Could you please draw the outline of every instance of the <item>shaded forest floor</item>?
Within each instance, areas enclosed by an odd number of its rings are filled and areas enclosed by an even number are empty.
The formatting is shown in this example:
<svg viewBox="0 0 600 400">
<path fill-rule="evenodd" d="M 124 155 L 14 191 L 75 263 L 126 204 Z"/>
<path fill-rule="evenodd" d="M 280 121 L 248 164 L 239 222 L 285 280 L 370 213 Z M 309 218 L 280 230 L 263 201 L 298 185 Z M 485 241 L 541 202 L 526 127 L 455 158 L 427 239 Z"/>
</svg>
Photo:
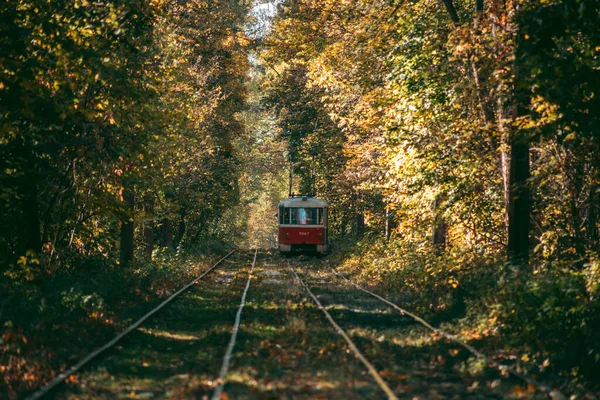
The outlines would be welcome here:
<svg viewBox="0 0 600 400">
<path fill-rule="evenodd" d="M 87 260 L 68 269 L 52 272 L 42 271 L 35 262 L 20 263 L 11 271 L 13 275 L 5 274 L 0 282 L 2 290 L 6 294 L 0 301 L 0 322 L 3 327 L 0 338 L 0 372 L 3 378 L 0 382 L 0 398 L 17 398 L 49 381 L 60 371 L 74 364 L 85 355 L 111 339 L 125 327 L 207 268 L 217 255 L 197 255 L 184 259 L 179 259 L 173 254 L 159 261 L 147 261 L 127 270 L 107 265 L 103 261 Z"/>
<path fill-rule="evenodd" d="M 4 328 L 0 350 L 4 379 L 0 398 L 19 398 L 37 388 L 121 331 L 124 327 L 211 265 L 217 256 L 204 256 L 131 271 L 95 270 L 90 263 L 85 273 L 55 275 L 40 287 L 33 278 L 29 290 L 18 288 L 29 296 L 16 302 L 17 289 L 4 301 L 3 318 Z M 380 398 L 383 394 L 292 275 L 285 261 L 276 254 L 262 255 L 256 265 L 225 392 L 232 398 L 320 398 L 339 399 Z M 56 398 L 202 398 L 211 395 L 250 267 L 250 254 L 241 252 L 150 320 L 81 373 L 71 377 L 51 395 Z M 400 397 L 435 398 L 546 398 L 534 387 L 489 367 L 458 345 L 444 339 L 385 306 L 345 285 L 311 258 L 298 258 L 290 260 L 300 275 Z M 577 398 L 592 398 L 598 382 L 580 365 L 581 376 L 566 376 L 574 368 L 568 359 L 559 359 L 560 354 L 543 354 L 538 347 L 549 341 L 527 329 L 535 320 L 524 321 L 521 332 L 508 334 L 510 326 L 501 313 L 487 313 L 483 306 L 485 286 L 457 294 L 457 287 L 470 285 L 460 274 L 456 274 L 459 285 L 437 288 L 414 276 L 411 285 L 400 286 L 398 272 L 380 281 L 366 263 L 360 264 L 355 254 L 344 249 L 327 258 L 329 263 L 406 308 L 419 314 L 500 362 Z M 558 336 L 568 344 L 569 336 Z"/>
</svg>

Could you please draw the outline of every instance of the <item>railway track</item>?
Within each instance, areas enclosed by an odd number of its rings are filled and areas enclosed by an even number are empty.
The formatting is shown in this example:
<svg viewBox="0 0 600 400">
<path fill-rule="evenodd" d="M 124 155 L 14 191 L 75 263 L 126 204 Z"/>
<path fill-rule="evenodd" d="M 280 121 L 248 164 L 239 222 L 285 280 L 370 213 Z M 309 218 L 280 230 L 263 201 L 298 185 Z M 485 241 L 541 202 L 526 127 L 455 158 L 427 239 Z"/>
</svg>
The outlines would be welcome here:
<svg viewBox="0 0 600 400">
<path fill-rule="evenodd" d="M 236 251 L 231 251 L 202 273 L 196 278 L 180 289 L 140 318 L 108 342 L 84 357 L 78 362 L 57 376 L 46 385 L 27 398 L 29 400 L 35 400 L 45 397 L 59 385 L 77 373 L 94 360 L 113 348 L 127 336 L 141 327 L 143 323 L 156 314 L 187 291 L 228 260 Z M 256 260 L 256 251 L 254 261 Z"/>
<path fill-rule="evenodd" d="M 354 287 L 358 290 L 375 298 L 402 314 L 408 316 L 426 328 L 450 341 L 454 342 L 464 348 L 476 357 L 489 365 L 495 367 L 499 372 L 510 374 L 532 386 L 554 399 L 566 399 L 566 396 L 558 391 L 553 389 L 549 386 L 519 372 L 512 367 L 498 362 L 492 359 L 454 335 L 440 329 L 434 327 L 419 316 L 405 309 L 383 297 L 375 293 L 364 288 L 352 281 L 325 262 L 321 260 L 321 264 L 328 268 L 334 274 L 343 280 L 345 283 Z"/>
<path fill-rule="evenodd" d="M 280 257 L 254 252 L 253 262 L 239 255 L 234 260 L 230 254 L 137 321 L 108 343 L 84 358 L 29 398 L 93 399 L 100 398 L 221 398 L 225 388 L 231 399 L 252 394 L 250 398 L 263 398 L 255 393 L 258 387 L 267 397 L 278 397 L 293 393 L 293 397 L 304 398 L 311 393 L 322 394 L 327 398 L 357 399 L 371 397 L 372 389 L 364 387 L 361 369 L 328 327 L 323 325 L 317 310 L 305 303 L 303 294 L 294 283 L 295 279 Z M 283 343 L 292 337 L 298 340 Z"/>
<path fill-rule="evenodd" d="M 515 378 L 529 385 L 529 392 L 533 388 L 541 395 L 555 399 L 567 399 L 562 393 L 534 379 L 519 372 L 512 367 L 498 362 L 492 359 L 457 337 L 441 329 L 436 328 L 417 315 L 405 309 L 385 298 L 360 286 L 329 265 L 326 261 L 320 260 L 309 262 L 308 267 L 304 267 L 304 275 L 309 276 L 309 270 L 320 275 L 320 279 L 312 279 L 312 285 L 306 283 L 296 272 L 291 262 L 287 260 L 289 266 L 300 283 L 322 311 L 334 328 L 346 341 L 352 350 L 365 366 L 374 379 L 389 399 L 397 399 L 396 394 L 391 391 L 390 387 L 373 366 L 370 361 L 365 358 L 351 338 L 349 333 L 340 326 L 331 315 L 323 304 L 310 288 L 310 286 L 320 287 L 325 282 L 322 278 L 324 271 L 328 271 L 334 279 L 339 279 L 341 283 L 335 283 L 331 280 L 334 285 L 339 284 L 355 289 L 357 292 L 365 294 L 396 311 L 401 315 L 409 318 L 438 336 L 461 347 L 486 364 L 490 368 L 494 368 L 503 376 L 511 375 Z M 494 397 L 494 393 L 490 393 L 490 397 Z"/>
<path fill-rule="evenodd" d="M 29 398 L 51 397 L 72 399 L 121 398 L 208 398 L 215 400 L 226 398 L 293 398 L 362 399 L 437 398 L 494 399 L 505 398 L 510 389 L 500 390 L 495 383 L 505 381 L 508 370 L 500 368 L 480 353 L 390 301 L 359 286 L 321 260 L 298 258 L 292 260 L 257 251 L 230 253 L 100 348 L 82 359 Z M 472 355 L 494 367 L 480 380 L 459 370 Z M 561 398 L 560 394 L 540 387 L 544 393 L 533 394 L 527 398 Z"/>
<path fill-rule="evenodd" d="M 375 368 L 367 358 L 363 355 L 354 342 L 345 331 L 341 328 L 322 304 L 310 289 L 298 275 L 289 260 L 286 260 L 295 277 L 306 290 L 309 295 L 317 305 L 319 309 L 323 312 L 327 319 L 338 333 L 342 336 L 353 353 L 358 358 L 368 371 L 381 389 L 390 400 L 397 400 L 398 398 L 394 393 Z"/>
<path fill-rule="evenodd" d="M 254 270 L 258 253 L 257 249 L 254 254 L 254 257 L 249 275 L 241 300 L 240 306 L 236 314 L 236 318 L 233 327 L 232 335 L 224 357 L 223 363 L 218 378 L 218 383 L 211 400 L 220 400 L 226 380 L 233 349 L 234 348 L 239 330 L 241 319 L 241 314 L 245 305 L 248 292 L 252 278 L 252 274 Z"/>
</svg>

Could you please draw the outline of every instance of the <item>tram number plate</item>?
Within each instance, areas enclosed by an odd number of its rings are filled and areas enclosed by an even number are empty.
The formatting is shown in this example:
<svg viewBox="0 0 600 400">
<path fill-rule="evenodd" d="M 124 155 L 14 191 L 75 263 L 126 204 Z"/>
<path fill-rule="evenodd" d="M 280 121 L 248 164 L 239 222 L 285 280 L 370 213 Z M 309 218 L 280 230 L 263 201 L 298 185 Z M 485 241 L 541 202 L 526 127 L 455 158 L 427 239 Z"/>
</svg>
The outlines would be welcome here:
<svg viewBox="0 0 600 400">
<path fill-rule="evenodd" d="M 309 236 L 310 233 L 308 232 L 298 232 L 298 235 L 301 236 Z"/>
</svg>

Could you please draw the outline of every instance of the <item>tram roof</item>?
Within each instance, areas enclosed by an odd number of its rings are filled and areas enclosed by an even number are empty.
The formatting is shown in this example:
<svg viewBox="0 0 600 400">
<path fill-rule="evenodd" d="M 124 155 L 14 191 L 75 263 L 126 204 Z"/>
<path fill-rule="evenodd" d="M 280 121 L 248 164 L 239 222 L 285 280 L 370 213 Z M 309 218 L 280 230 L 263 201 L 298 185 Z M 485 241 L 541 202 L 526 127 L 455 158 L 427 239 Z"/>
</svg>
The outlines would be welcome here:
<svg viewBox="0 0 600 400">
<path fill-rule="evenodd" d="M 292 197 L 282 200 L 279 204 L 279 206 L 288 207 L 327 207 L 328 203 L 324 200 L 315 198 L 308 196 L 299 196 L 297 197 Z"/>
</svg>

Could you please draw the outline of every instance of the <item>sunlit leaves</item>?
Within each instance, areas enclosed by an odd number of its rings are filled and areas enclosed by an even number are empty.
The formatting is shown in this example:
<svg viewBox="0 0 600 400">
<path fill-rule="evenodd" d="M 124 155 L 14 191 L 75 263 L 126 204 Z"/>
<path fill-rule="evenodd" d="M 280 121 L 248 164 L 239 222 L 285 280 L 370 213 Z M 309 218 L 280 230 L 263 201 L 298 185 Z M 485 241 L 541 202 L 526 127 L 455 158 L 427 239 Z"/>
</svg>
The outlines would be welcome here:
<svg viewBox="0 0 600 400">
<path fill-rule="evenodd" d="M 243 47 L 250 43 L 237 29 L 243 22 L 246 4 L 225 1 L 217 7 L 203 1 L 180 4 L 165 1 L 117 3 L 77 0 L 67 4 L 38 1 L 7 2 L 0 7 L 9 24 L 0 27 L 7 34 L 2 41 L 0 108 L 3 117 L 1 146 L 2 161 L 0 178 L 7 211 L 2 217 L 3 225 L 13 226 L 14 233 L 2 232 L 11 251 L 20 252 L 19 243 L 27 230 L 41 237 L 49 254 L 55 256 L 74 249 L 86 256 L 98 251 L 108 258 L 111 254 L 101 249 L 114 248 L 115 232 L 121 212 L 115 188 L 134 185 L 144 194 L 180 191 L 182 201 L 190 201 L 191 209 L 208 208 L 215 215 L 235 198 L 222 202 L 218 198 L 224 193 L 234 194 L 235 164 L 231 141 L 243 128 L 236 115 L 244 106 L 244 81 L 247 65 Z M 10 223 L 11 218 L 19 219 L 24 187 L 15 177 L 33 180 L 39 191 L 34 197 L 39 200 L 39 228 Z M 159 213 L 171 215 L 181 207 L 169 201 Z M 209 194 L 198 190 L 204 183 Z"/>
</svg>

